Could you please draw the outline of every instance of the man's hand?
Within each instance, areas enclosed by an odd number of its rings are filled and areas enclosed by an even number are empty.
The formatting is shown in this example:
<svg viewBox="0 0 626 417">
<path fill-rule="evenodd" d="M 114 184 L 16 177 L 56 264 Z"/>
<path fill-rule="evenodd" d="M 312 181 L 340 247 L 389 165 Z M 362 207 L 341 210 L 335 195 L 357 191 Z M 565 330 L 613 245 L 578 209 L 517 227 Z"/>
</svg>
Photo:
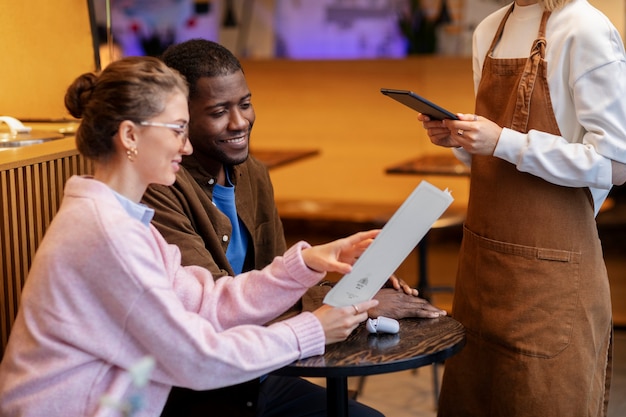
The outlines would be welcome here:
<svg viewBox="0 0 626 417">
<path fill-rule="evenodd" d="M 426 300 L 418 297 L 414 295 L 410 295 L 402 291 L 391 288 L 383 288 L 373 297 L 380 302 L 378 306 L 368 310 L 369 317 L 376 318 L 379 316 L 384 316 L 389 318 L 398 319 L 410 317 L 429 318 L 435 318 L 447 315 L 447 311 L 439 309 L 432 305 Z"/>
<path fill-rule="evenodd" d="M 393 288 L 397 290 L 401 290 L 405 293 L 409 295 L 416 296 L 418 295 L 418 290 L 411 287 L 402 279 L 392 275 L 388 280 L 384 287 Z"/>
</svg>

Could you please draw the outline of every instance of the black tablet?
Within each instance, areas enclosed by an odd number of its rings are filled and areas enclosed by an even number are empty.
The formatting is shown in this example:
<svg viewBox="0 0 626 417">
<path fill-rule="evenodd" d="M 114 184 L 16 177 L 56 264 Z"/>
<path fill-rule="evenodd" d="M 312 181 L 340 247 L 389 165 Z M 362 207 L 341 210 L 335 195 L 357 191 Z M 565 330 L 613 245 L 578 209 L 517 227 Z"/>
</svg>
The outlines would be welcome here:
<svg viewBox="0 0 626 417">
<path fill-rule="evenodd" d="M 447 119 L 459 120 L 457 116 L 449 111 L 410 91 L 406 90 L 398 90 L 381 88 L 381 93 L 388 96 L 405 105 L 423 114 L 427 115 L 432 119 L 438 120 Z"/>
</svg>

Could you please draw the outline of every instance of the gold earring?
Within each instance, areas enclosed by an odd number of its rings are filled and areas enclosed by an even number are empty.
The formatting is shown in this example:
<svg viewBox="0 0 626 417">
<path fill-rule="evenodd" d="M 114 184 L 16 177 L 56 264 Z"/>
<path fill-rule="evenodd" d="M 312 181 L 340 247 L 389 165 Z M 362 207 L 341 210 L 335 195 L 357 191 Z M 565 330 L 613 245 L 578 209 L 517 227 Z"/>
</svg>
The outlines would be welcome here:
<svg viewBox="0 0 626 417">
<path fill-rule="evenodd" d="M 132 148 L 126 150 L 127 158 L 130 160 L 128 161 L 134 162 L 138 154 L 138 151 L 136 147 L 132 147 Z"/>
</svg>

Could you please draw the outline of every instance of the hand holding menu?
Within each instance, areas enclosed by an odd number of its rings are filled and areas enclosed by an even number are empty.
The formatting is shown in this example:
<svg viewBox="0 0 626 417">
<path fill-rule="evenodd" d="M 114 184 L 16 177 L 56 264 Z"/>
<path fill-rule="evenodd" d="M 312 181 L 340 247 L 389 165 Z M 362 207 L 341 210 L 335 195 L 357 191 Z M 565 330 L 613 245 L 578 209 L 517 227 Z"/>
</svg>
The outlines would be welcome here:
<svg viewBox="0 0 626 417">
<path fill-rule="evenodd" d="M 324 303 L 337 307 L 350 305 L 371 299 L 382 287 L 390 276 L 394 273 L 403 261 L 427 233 L 438 218 L 442 215 L 452 202 L 453 198 L 448 190 L 442 191 L 426 181 L 422 181 L 383 227 L 380 233 L 355 263 L 350 273 L 346 274 L 331 290 L 324 299 Z"/>
</svg>

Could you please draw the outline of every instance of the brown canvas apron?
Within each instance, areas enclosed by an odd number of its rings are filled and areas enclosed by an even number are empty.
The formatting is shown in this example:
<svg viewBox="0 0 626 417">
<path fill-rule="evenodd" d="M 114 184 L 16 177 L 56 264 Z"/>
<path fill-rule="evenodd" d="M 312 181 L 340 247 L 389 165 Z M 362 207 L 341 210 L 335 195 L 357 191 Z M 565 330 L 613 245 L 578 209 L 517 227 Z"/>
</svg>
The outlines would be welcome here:
<svg viewBox="0 0 626 417">
<path fill-rule="evenodd" d="M 438 416 L 503 416 L 559 416 L 568 417 L 605 415 L 607 386 L 610 378 L 610 342 L 612 329 L 609 285 L 594 217 L 593 201 L 588 189 L 557 186 L 532 175 L 518 171 L 514 165 L 492 156 L 473 156 L 469 200 L 453 306 L 453 316 L 467 327 L 467 344 L 461 352 L 446 362 Z M 545 27 L 550 13 L 544 13 L 539 32 L 528 59 L 495 59 L 491 56 L 513 6 L 501 23 L 487 55 L 477 96 L 476 113 L 504 126 L 524 133 L 534 129 L 560 135 L 552 108 L 546 75 L 545 47 Z"/>
</svg>

